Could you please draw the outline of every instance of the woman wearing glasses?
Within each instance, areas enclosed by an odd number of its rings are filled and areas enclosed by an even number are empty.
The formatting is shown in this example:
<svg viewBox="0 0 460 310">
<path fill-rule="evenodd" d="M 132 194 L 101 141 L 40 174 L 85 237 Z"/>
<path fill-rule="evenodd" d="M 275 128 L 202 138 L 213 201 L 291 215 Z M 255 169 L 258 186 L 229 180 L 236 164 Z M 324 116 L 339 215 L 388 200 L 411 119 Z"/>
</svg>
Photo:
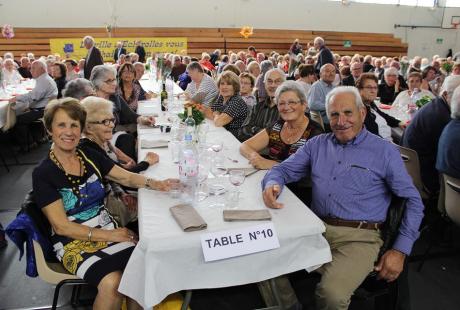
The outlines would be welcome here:
<svg viewBox="0 0 460 310">
<path fill-rule="evenodd" d="M 137 241 L 137 236 L 131 231 L 125 228 L 120 228 L 107 211 L 103 203 L 105 194 L 103 183 L 105 178 L 130 187 L 168 191 L 172 183 L 178 180 L 168 180 L 160 181 L 127 171 L 90 149 L 83 150 L 78 147 L 82 131 L 85 126 L 87 113 L 77 99 L 69 98 L 59 100 L 54 100 L 47 105 L 44 116 L 45 126 L 52 139 L 53 145 L 47 157 L 34 169 L 32 177 L 33 181 L 34 200 L 47 218 L 51 225 L 53 233 L 50 237 L 57 257 L 69 272 L 76 275 L 97 287 L 98 291 L 93 307 L 95 309 L 120 309 L 123 296 L 117 290 L 124 269 Z M 127 299 L 128 309 L 140 308 L 134 301 Z"/>
<path fill-rule="evenodd" d="M 292 154 L 309 139 L 314 136 L 321 134 L 323 131 L 320 125 L 310 119 L 305 112 L 308 107 L 306 96 L 302 87 L 293 81 L 286 81 L 278 87 L 275 93 L 275 99 L 280 117 L 274 124 L 271 124 L 254 136 L 241 144 L 240 149 L 240 153 L 247 158 L 254 167 L 260 169 L 270 169 L 277 163 L 286 159 Z M 268 149 L 268 154 L 267 158 L 262 157 L 259 153 L 266 148 Z"/>
<path fill-rule="evenodd" d="M 84 136 L 80 141 L 79 147 L 83 150 L 89 149 L 97 152 L 102 156 L 112 161 L 116 164 L 131 172 L 138 173 L 145 170 L 150 166 L 156 164 L 159 160 L 159 156 L 153 152 L 148 152 L 144 160 L 137 164 L 134 160 L 125 154 L 110 142 L 113 136 L 113 129 L 115 125 L 115 119 L 113 115 L 113 103 L 102 98 L 96 97 L 88 97 L 81 101 L 81 104 L 85 109 L 87 113 L 86 124 L 84 130 Z M 122 202 L 129 209 L 130 213 L 124 212 L 118 216 L 123 217 L 119 219 L 122 223 L 126 223 L 135 218 L 137 207 L 137 199 L 129 193 L 128 189 L 122 187 L 118 184 L 114 182 L 109 182 L 111 187 L 107 190 L 112 190 L 113 195 Z"/>
</svg>

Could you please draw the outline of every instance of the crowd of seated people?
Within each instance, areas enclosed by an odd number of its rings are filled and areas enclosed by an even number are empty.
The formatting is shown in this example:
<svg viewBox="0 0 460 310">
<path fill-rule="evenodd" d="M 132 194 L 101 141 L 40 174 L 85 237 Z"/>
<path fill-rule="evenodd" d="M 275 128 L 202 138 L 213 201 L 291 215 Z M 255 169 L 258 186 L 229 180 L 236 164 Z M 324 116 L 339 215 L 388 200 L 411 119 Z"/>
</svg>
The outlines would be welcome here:
<svg viewBox="0 0 460 310">
<path fill-rule="evenodd" d="M 32 141 L 28 137 L 31 123 L 44 117 L 46 129 L 54 144 L 46 161 L 36 168 L 33 178 L 37 201 L 64 245 L 87 239 L 103 242 L 130 242 L 137 239 L 135 232 L 119 228 L 109 221 L 103 224 L 115 231 L 113 237 L 96 227 L 87 227 L 81 222 L 70 220 L 69 209 L 63 205 L 60 191 L 70 175 L 79 175 L 79 183 L 88 183 L 93 174 L 131 210 L 135 210 L 137 202 L 130 190 L 141 187 L 167 189 L 174 180 L 164 181 L 146 180 L 137 173 L 158 162 L 158 155 L 151 153 L 138 163 L 136 147 L 136 124 L 154 126 L 155 117 L 136 114 L 139 101 L 158 96 L 143 89 L 140 82 L 150 57 L 163 57 L 172 79 L 183 89 L 186 100 L 199 104 L 206 118 L 218 127 L 223 127 L 241 141 L 240 152 L 257 169 L 269 171 L 263 183 L 264 200 L 268 207 L 279 208 L 276 199 L 285 184 L 320 216 L 337 236 L 343 233 L 331 217 L 353 222 L 360 220 L 381 224 L 385 219 L 386 209 L 376 210 L 371 217 L 348 209 L 353 204 L 375 207 L 379 203 L 387 207 L 392 193 L 410 199 L 409 211 L 410 215 L 393 250 L 379 262 L 376 270 L 388 281 L 394 281 L 399 276 L 405 257 L 410 254 L 423 214 L 421 201 L 394 148 L 387 142 L 392 140 L 392 127 L 403 130 L 402 144 L 418 152 L 424 186 L 434 195 L 439 191 L 439 172 L 460 178 L 458 149 L 460 92 L 460 64 L 436 55 L 430 60 L 420 57 L 375 57 L 368 55 L 339 56 L 329 49 L 324 39 L 319 37 L 305 51 L 297 39 L 286 54 L 275 52 L 264 54 L 251 47 L 246 51 L 202 53 L 201 59 L 173 54 L 147 55 L 138 42 L 135 52 L 128 52 L 120 41 L 113 53 L 115 64 L 105 63 L 92 37 L 82 39 L 88 54 L 84 59 L 65 58 L 55 55 L 35 59 L 34 55 L 21 55 L 17 62 L 9 52 L 0 61 L 3 83 L 18 84 L 25 79 L 35 79 L 35 88 L 28 93 L 10 99 L 17 116 L 16 126 L 11 130 L 21 148 L 29 147 L 26 143 L 43 142 L 32 130 Z M 337 258 L 337 264 L 326 264 L 321 270 L 323 279 L 317 290 L 318 305 L 323 309 L 346 309 L 354 290 L 372 269 L 381 240 L 375 230 L 358 236 L 346 234 L 346 243 L 354 238 L 365 238 L 366 248 L 345 247 L 346 257 Z M 90 275 L 78 273 L 79 264 L 70 268 L 65 262 L 68 258 L 62 257 L 64 265 L 69 271 L 85 278 L 100 289 L 96 304 L 120 281 L 120 273 L 134 244 L 128 244 L 121 263 L 104 269 L 105 274 Z M 414 93 L 429 97 L 431 101 L 419 109 L 409 122 L 390 116 L 383 108 L 393 105 L 404 112 L 412 103 Z M 357 156 L 359 160 L 349 179 L 336 180 L 334 169 L 341 171 L 340 156 Z M 360 257 L 361 267 L 353 278 L 345 271 L 347 264 L 365 251 Z M 339 251 L 343 246 L 334 236 L 325 234 L 333 249 Z M 339 274 L 351 279 L 343 290 L 337 288 Z M 356 187 L 379 191 L 380 196 L 370 197 Z M 356 194 L 363 199 L 347 201 L 341 198 Z M 380 179 L 373 179 L 364 173 L 375 170 Z M 94 197 L 103 204 L 104 190 Z M 378 163 L 369 159 L 383 155 L 384 159 Z M 330 198 L 325 189 L 331 188 L 336 198 Z M 57 176 L 51 183 L 46 177 L 47 173 Z M 74 195 L 80 200 L 83 193 L 75 191 Z M 319 174 L 318 169 L 326 170 L 328 175 Z M 113 301 L 117 305 L 120 301 L 118 295 Z M 101 287 L 105 280 L 111 285 Z"/>
</svg>

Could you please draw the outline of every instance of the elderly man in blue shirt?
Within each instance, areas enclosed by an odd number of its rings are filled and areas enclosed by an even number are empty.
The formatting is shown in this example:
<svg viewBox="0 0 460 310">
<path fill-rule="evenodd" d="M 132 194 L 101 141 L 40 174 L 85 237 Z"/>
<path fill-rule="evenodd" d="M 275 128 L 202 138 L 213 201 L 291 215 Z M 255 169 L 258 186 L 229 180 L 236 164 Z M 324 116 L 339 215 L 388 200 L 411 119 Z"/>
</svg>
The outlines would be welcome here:
<svg viewBox="0 0 460 310">
<path fill-rule="evenodd" d="M 325 237 L 330 245 L 333 259 L 318 270 L 322 277 L 316 289 L 317 309 L 347 309 L 353 293 L 371 271 L 376 270 L 380 277 L 389 281 L 394 281 L 402 271 L 405 257 L 411 253 L 413 244 L 419 235 L 419 226 L 423 216 L 423 206 L 420 196 L 406 170 L 398 150 L 394 145 L 367 131 L 363 126 L 366 110 L 358 92 L 354 87 L 337 87 L 326 96 L 326 112 L 330 120 L 332 133 L 320 135 L 311 139 L 294 154 L 268 172 L 262 182 L 264 203 L 269 207 L 278 209 L 284 207 L 277 199 L 285 184 L 297 181 L 310 173 L 313 186 L 313 197 L 311 209 L 326 225 Z M 392 249 L 388 250 L 375 265 L 382 242 L 379 229 L 384 221 L 392 198 L 392 194 L 407 199 L 406 210 Z"/>
<path fill-rule="evenodd" d="M 329 120 L 326 113 L 325 104 L 326 97 L 328 93 L 334 89 L 333 83 L 336 75 L 336 69 L 334 65 L 330 64 L 326 64 L 321 67 L 320 74 L 320 80 L 316 81 L 312 86 L 308 95 L 308 103 L 310 110 L 320 113 L 322 119 L 325 126 L 326 131 L 330 131 L 329 128 Z"/>
</svg>

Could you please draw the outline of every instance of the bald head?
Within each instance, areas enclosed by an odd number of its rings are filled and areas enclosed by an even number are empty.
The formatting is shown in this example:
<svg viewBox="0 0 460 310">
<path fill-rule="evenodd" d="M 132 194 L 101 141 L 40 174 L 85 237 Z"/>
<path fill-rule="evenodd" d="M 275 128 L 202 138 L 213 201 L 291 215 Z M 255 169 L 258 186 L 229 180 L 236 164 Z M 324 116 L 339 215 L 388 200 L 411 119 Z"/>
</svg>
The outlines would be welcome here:
<svg viewBox="0 0 460 310">
<path fill-rule="evenodd" d="M 335 67 L 331 64 L 326 64 L 322 66 L 320 70 L 320 79 L 327 83 L 327 84 L 331 84 L 334 81 L 336 72 Z"/>
<path fill-rule="evenodd" d="M 47 72 L 47 67 L 46 63 L 40 60 L 35 60 L 37 61 L 32 62 L 31 69 L 31 73 L 33 78 L 37 78 L 43 74 Z"/>
</svg>

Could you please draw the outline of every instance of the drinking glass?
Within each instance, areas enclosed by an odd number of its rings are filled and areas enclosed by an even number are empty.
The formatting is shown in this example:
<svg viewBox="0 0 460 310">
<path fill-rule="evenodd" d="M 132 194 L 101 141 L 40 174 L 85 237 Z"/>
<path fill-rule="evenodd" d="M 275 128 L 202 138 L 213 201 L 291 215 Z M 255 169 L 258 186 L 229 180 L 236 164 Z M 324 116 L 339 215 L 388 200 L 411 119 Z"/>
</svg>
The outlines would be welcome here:
<svg viewBox="0 0 460 310">
<path fill-rule="evenodd" d="M 225 186 L 219 181 L 220 177 L 224 176 L 227 172 L 227 169 L 225 165 L 225 157 L 221 156 L 215 156 L 212 162 L 211 167 L 211 173 L 215 176 L 216 180 L 215 183 L 210 186 L 210 192 L 214 194 L 214 195 L 218 195 L 223 194 L 226 190 Z"/>
<path fill-rule="evenodd" d="M 207 179 L 209 174 L 209 164 L 207 163 L 201 163 L 201 161 L 199 165 L 198 180 L 197 199 L 198 201 L 202 201 L 208 197 L 208 190 L 206 182 Z"/>
<path fill-rule="evenodd" d="M 168 145 L 169 150 L 170 148 L 171 154 L 171 158 L 173 163 L 177 164 L 179 163 L 181 147 L 183 142 L 175 140 L 171 140 Z"/>
<path fill-rule="evenodd" d="M 203 145 L 206 144 L 206 138 L 209 128 L 209 124 L 208 124 L 205 122 L 204 122 L 198 126 L 198 141 L 199 145 Z"/>
</svg>

